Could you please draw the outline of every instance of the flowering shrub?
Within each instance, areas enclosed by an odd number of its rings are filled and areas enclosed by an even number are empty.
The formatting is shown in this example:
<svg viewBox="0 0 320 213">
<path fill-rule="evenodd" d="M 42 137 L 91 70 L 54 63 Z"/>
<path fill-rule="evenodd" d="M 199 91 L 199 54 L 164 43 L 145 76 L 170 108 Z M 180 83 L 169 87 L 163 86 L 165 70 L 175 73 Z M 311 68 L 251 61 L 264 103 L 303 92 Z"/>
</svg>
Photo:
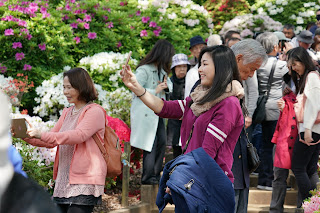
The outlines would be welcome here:
<svg viewBox="0 0 320 213">
<path fill-rule="evenodd" d="M 304 213 L 319 213 L 320 211 L 320 191 L 316 189 L 311 191 L 312 196 L 307 199 L 303 202 L 302 206 L 304 210 Z"/>
<path fill-rule="evenodd" d="M 227 0 L 207 0 L 204 5 L 207 10 L 208 10 L 214 21 L 214 31 L 219 32 L 226 21 L 228 21 L 232 19 L 236 16 L 245 14 L 250 13 L 250 6 L 247 2 L 246 0 L 231 0 L 233 1 Z"/>
<path fill-rule="evenodd" d="M 23 169 L 27 174 L 31 178 L 38 182 L 42 186 L 52 193 L 53 191 L 53 183 L 52 179 L 53 175 L 53 164 L 57 148 L 50 149 L 42 147 L 35 147 L 28 144 L 22 140 L 17 138 L 13 138 L 13 144 L 19 152 L 23 159 Z M 11 115 L 12 118 L 20 118 L 22 117 L 27 119 L 31 124 L 37 128 L 39 128 L 43 131 L 48 131 L 54 126 L 55 122 L 52 121 L 44 122 L 40 118 L 36 116 L 32 117 L 18 112 Z"/>
<path fill-rule="evenodd" d="M 120 86 L 124 86 L 121 79 L 119 74 L 123 64 L 125 64 L 128 53 L 124 54 L 111 52 L 102 52 L 94 55 L 85 57 L 80 60 L 79 65 L 85 67 L 85 68 L 93 78 L 95 82 L 101 85 L 103 89 L 108 91 L 112 91 L 116 89 Z M 138 61 L 134 59 L 129 60 L 129 65 L 133 68 L 137 67 Z"/>
<path fill-rule="evenodd" d="M 219 33 L 219 34 L 224 35 L 227 31 L 231 30 L 235 30 L 240 31 L 241 35 L 241 37 L 246 38 L 252 38 L 254 34 L 254 32 L 276 31 L 280 31 L 282 28 L 282 24 L 279 22 L 273 20 L 273 19 L 266 15 L 259 15 L 245 14 L 247 15 L 238 16 L 231 20 L 226 22 L 223 27 Z"/>
<path fill-rule="evenodd" d="M 316 0 L 303 1 L 297 0 L 261 0 L 256 2 L 251 8 L 252 12 L 257 14 L 268 15 L 275 20 L 279 21 L 284 24 L 288 23 L 293 24 L 296 28 L 295 32 L 298 33 L 304 29 L 308 22 L 316 22 L 316 12 L 320 7 L 319 2 Z"/>
</svg>

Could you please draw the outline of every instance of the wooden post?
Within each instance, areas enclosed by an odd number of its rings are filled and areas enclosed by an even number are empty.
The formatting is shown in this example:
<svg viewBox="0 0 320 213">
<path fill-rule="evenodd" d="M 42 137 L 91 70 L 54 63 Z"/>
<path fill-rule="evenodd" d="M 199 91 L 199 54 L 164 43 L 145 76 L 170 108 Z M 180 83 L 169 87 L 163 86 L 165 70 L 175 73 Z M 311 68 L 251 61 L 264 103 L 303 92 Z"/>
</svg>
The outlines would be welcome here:
<svg viewBox="0 0 320 213">
<path fill-rule="evenodd" d="M 128 207 L 128 199 L 129 185 L 130 167 L 130 159 L 131 147 L 129 142 L 125 142 L 124 145 L 124 154 L 122 159 L 127 161 L 127 162 L 126 166 L 125 164 L 123 165 L 122 180 L 122 200 L 121 205 L 124 207 Z"/>
</svg>

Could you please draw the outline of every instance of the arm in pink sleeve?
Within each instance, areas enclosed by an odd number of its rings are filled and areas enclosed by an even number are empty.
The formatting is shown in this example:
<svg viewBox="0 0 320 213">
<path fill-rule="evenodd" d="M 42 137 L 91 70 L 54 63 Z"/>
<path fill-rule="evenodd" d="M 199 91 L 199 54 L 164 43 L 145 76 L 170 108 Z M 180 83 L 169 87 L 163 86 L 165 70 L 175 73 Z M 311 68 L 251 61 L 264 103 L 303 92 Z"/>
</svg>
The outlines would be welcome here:
<svg viewBox="0 0 320 213">
<path fill-rule="evenodd" d="M 47 132 L 42 134 L 41 136 L 41 140 L 51 144 L 55 144 L 59 145 L 66 144 L 78 144 L 86 141 L 91 137 L 97 132 L 105 128 L 105 114 L 102 109 L 101 109 L 97 107 L 93 107 L 89 109 L 85 112 L 84 116 L 77 126 L 76 129 L 62 132 Z"/>
</svg>

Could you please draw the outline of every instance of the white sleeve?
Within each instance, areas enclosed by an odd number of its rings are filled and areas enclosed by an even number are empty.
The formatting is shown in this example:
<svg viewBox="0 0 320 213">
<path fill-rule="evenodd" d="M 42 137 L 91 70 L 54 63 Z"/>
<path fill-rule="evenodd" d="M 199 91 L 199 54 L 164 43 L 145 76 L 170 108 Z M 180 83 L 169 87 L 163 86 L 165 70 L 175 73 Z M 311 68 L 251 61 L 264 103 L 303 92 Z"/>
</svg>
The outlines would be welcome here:
<svg viewBox="0 0 320 213">
<path fill-rule="evenodd" d="M 198 68 L 198 63 L 197 65 L 188 71 L 186 76 L 185 83 L 185 91 L 184 98 L 188 97 L 190 94 L 191 90 L 194 85 L 199 79 Z"/>
<path fill-rule="evenodd" d="M 304 95 L 306 96 L 306 100 L 304 108 L 304 116 L 303 120 L 304 120 L 303 124 L 304 128 L 311 129 L 312 129 L 313 126 L 316 120 L 318 113 L 320 110 L 320 79 L 319 74 L 313 73 L 309 73 L 311 74 L 308 74 L 304 91 Z"/>
</svg>

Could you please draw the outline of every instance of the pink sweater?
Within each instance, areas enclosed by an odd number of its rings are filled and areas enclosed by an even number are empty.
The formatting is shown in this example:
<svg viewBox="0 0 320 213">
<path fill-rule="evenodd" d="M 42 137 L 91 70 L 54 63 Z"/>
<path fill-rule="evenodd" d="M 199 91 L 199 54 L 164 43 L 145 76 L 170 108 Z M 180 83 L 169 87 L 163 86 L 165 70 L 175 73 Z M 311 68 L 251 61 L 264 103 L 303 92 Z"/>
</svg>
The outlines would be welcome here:
<svg viewBox="0 0 320 213">
<path fill-rule="evenodd" d="M 84 108 L 78 120 L 77 127 L 73 130 L 63 132 L 59 132 L 60 129 L 68 112 L 71 108 L 65 108 L 61 116 L 55 126 L 48 132 L 42 133 L 41 139 L 23 139 L 32 145 L 37 146 L 51 148 L 58 146 L 55 159 L 53 178 L 56 179 L 58 170 L 59 160 L 59 145 L 68 144 L 75 144 L 75 151 L 71 163 L 69 177 L 70 184 L 85 184 L 104 185 L 107 171 L 106 164 L 102 155 L 92 136 L 97 132 L 98 132 L 103 139 L 106 123 L 106 112 L 99 104 L 90 104 Z"/>
</svg>

